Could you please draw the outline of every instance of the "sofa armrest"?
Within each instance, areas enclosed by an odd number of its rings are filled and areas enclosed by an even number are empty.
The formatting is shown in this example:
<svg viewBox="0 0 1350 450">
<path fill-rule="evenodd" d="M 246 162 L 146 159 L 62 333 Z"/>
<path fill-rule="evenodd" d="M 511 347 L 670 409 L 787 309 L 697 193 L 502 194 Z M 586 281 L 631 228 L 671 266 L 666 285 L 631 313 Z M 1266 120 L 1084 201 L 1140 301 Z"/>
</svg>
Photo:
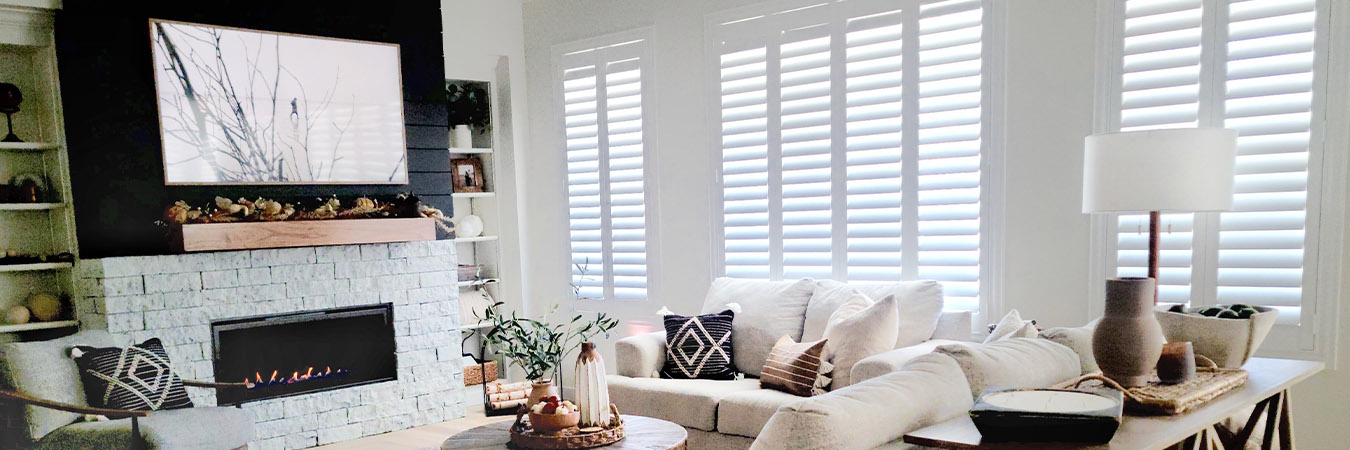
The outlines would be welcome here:
<svg viewBox="0 0 1350 450">
<path fill-rule="evenodd" d="M 871 379 L 822 395 L 806 398 L 781 406 L 770 419 L 751 446 L 751 450 L 799 450 L 870 449 L 895 441 L 908 432 L 966 414 L 973 403 L 964 374 L 955 360 L 946 355 L 931 353 L 916 358 L 902 370 Z"/>
<path fill-rule="evenodd" d="M 637 378 L 655 378 L 659 376 L 659 372 L 665 363 L 667 346 L 664 331 L 659 331 L 622 338 L 616 342 L 616 368 L 619 375 Z"/>
<path fill-rule="evenodd" d="M 930 339 L 941 339 L 957 341 L 971 341 L 973 314 L 969 311 L 943 311 L 940 315 L 936 323 L 936 327 L 934 332 Z"/>
<path fill-rule="evenodd" d="M 932 352 L 936 347 L 947 344 L 953 344 L 959 342 L 951 340 L 935 339 L 911 346 L 899 348 L 864 358 L 854 365 L 850 373 L 854 383 L 878 377 L 901 370 L 904 366 L 916 358 Z"/>
</svg>

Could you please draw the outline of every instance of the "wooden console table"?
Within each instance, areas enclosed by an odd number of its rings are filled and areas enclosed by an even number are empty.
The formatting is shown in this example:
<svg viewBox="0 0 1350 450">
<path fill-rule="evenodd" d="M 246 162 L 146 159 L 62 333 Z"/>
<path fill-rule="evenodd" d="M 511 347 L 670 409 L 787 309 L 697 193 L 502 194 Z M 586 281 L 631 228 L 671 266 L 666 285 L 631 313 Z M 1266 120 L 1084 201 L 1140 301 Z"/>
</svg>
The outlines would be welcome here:
<svg viewBox="0 0 1350 450">
<path fill-rule="evenodd" d="M 1106 444 L 1091 445 L 1063 443 L 982 443 L 980 434 L 969 417 L 965 415 L 905 434 L 904 443 L 947 449 L 1001 450 L 1005 449 L 1144 450 L 1170 449 L 1239 450 L 1255 430 L 1259 417 L 1265 416 L 1263 449 L 1271 449 L 1276 443 L 1281 450 L 1293 450 L 1294 444 L 1291 428 L 1291 412 L 1287 389 L 1325 368 L 1322 362 L 1264 358 L 1251 358 L 1243 368 L 1249 372 L 1248 381 L 1243 385 L 1186 414 L 1174 416 L 1144 416 L 1126 415 L 1112 440 Z M 1254 405 L 1254 409 L 1242 430 L 1230 431 L 1218 424 Z"/>
</svg>

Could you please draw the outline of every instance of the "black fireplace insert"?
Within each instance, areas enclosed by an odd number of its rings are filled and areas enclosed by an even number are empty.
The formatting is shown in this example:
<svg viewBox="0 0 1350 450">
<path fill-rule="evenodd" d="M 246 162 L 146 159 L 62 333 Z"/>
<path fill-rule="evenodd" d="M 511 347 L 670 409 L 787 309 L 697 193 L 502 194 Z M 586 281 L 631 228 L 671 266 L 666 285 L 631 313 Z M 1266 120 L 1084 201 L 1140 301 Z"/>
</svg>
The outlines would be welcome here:
<svg viewBox="0 0 1350 450">
<path fill-rule="evenodd" d="M 247 382 L 248 389 L 223 389 L 218 392 L 217 404 L 232 404 L 394 380 L 397 376 L 392 304 L 386 304 L 231 319 L 212 322 L 214 371 L 216 380 L 222 382 Z"/>
</svg>

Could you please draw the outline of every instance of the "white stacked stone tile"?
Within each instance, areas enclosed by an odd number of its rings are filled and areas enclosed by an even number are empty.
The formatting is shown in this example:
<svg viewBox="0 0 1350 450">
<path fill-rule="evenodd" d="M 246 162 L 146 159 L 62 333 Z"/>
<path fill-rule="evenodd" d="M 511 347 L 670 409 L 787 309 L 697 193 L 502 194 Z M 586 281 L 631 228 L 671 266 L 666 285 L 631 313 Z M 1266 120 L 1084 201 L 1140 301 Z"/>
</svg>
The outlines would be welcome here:
<svg viewBox="0 0 1350 450">
<path fill-rule="evenodd" d="M 398 380 L 244 404 L 255 418 L 256 439 L 250 448 L 283 450 L 313 447 L 465 416 L 462 376 L 455 246 L 451 241 L 420 242 L 261 250 L 81 260 L 76 266 L 76 315 L 85 328 L 107 329 L 124 346 L 157 336 L 163 341 L 181 376 L 191 379 L 214 380 L 210 327 L 211 321 L 248 316 L 385 303 L 393 303 Z M 188 391 L 196 405 L 216 405 L 214 391 L 193 388 Z"/>
</svg>

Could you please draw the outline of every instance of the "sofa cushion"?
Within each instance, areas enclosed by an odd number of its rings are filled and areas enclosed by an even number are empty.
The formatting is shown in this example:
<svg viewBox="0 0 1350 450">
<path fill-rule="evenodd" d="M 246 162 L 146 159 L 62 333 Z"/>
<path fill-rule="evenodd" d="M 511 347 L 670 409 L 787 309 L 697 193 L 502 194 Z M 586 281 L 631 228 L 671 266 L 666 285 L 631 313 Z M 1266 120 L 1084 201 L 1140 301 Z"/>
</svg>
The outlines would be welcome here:
<svg viewBox="0 0 1350 450">
<path fill-rule="evenodd" d="M 751 450 L 807 449 L 858 450 L 871 449 L 899 439 L 904 433 L 966 414 L 973 402 L 968 394 L 969 388 L 958 364 L 950 357 L 932 353 L 916 358 L 899 371 L 852 385 L 825 395 L 802 399 L 782 406 L 765 425 L 752 446 Z"/>
<path fill-rule="evenodd" d="M 735 380 L 685 380 L 650 378 L 634 378 L 612 375 L 607 378 L 611 400 L 622 414 L 632 414 L 653 417 L 673 422 L 686 427 L 712 431 L 716 428 L 718 402 L 731 393 L 759 390 L 759 380 L 750 378 Z"/>
<path fill-rule="evenodd" d="M 30 396 L 74 405 L 87 406 L 78 366 L 69 358 L 68 351 L 74 345 L 108 346 L 115 345 L 112 337 L 106 331 L 90 330 L 54 340 L 16 343 L 0 344 L 0 384 Z M 25 421 L 29 438 L 35 440 L 58 428 L 78 420 L 79 414 L 32 406 L 24 407 Z"/>
<path fill-rule="evenodd" d="M 1017 337 L 1029 338 L 1036 337 L 1038 332 L 1035 325 L 1029 321 L 1023 320 L 1018 310 L 1012 309 L 997 323 L 995 327 L 985 339 L 982 343 L 989 343 L 1012 338 Z"/>
<path fill-rule="evenodd" d="M 889 295 L 876 302 L 859 293 L 834 312 L 825 333 L 827 359 L 833 363 L 831 390 L 842 388 L 851 384 L 851 372 L 855 364 L 862 359 L 891 350 L 895 337 L 898 322 L 895 296 Z"/>
<path fill-rule="evenodd" d="M 721 433 L 752 437 L 757 437 L 764 426 L 781 406 L 803 399 L 804 398 L 779 391 L 764 389 L 752 391 L 737 392 L 726 396 L 719 402 L 718 409 L 717 431 Z"/>
<path fill-rule="evenodd" d="M 1043 388 L 1080 376 L 1081 372 L 1078 356 L 1069 348 L 1045 339 L 1033 338 L 1012 338 L 987 344 L 959 344 L 939 346 L 934 352 L 947 355 L 955 359 L 961 368 L 969 384 L 972 399 L 976 397 L 987 387 L 1016 388 Z"/>
<path fill-rule="evenodd" d="M 140 411 L 185 408 L 193 406 L 178 375 L 174 371 L 174 367 L 164 347 L 157 337 L 127 348 L 79 346 L 72 352 L 76 363 L 81 369 L 86 395 L 90 405 L 97 407 Z"/>
<path fill-rule="evenodd" d="M 806 307 L 815 284 L 815 280 L 807 279 L 777 282 L 733 279 L 723 277 L 713 281 L 703 306 L 702 315 L 727 310 L 730 303 L 739 303 L 742 309 L 736 316 L 733 325 L 733 359 L 737 369 L 750 375 L 758 376 L 774 343 L 784 334 L 800 342 Z"/>
<path fill-rule="evenodd" d="M 797 343 L 787 336 L 783 336 L 774 346 L 761 374 L 760 383 L 761 388 L 776 390 L 802 397 L 822 394 L 831 381 L 827 374 L 834 368 L 831 364 L 823 360 L 822 355 L 827 342 L 823 340 L 813 342 Z"/>
<path fill-rule="evenodd" d="M 831 314 L 848 299 L 847 291 L 835 292 L 840 287 L 854 290 L 873 299 L 878 299 L 895 294 L 899 319 L 896 340 L 892 348 L 907 347 L 930 339 L 933 335 L 944 304 L 942 287 L 940 283 L 930 280 L 909 281 L 883 284 L 846 283 L 830 280 L 820 280 L 813 292 L 804 323 L 803 340 L 813 340 L 823 337 L 823 328 Z M 817 331 L 822 332 L 821 337 L 813 334 Z"/>
<path fill-rule="evenodd" d="M 732 326 L 735 314 L 730 309 L 717 313 L 689 317 L 669 313 L 663 317 L 667 345 L 665 362 L 660 374 L 663 378 L 684 379 L 711 379 L 728 380 L 736 378 L 736 371 L 732 361 L 733 347 Z"/>
<path fill-rule="evenodd" d="M 1095 322 L 1088 326 L 1072 328 L 1050 328 L 1039 333 L 1039 337 L 1050 340 L 1070 348 L 1078 355 L 1082 373 L 1086 374 L 1101 371 L 1096 362 L 1092 347 L 1092 339 Z"/>
<path fill-rule="evenodd" d="M 201 407 L 158 411 L 139 419 L 141 436 L 149 450 L 164 449 L 227 450 L 245 446 L 254 438 L 253 415 L 248 410 L 226 407 Z M 39 441 L 36 450 L 79 449 L 129 450 L 135 448 L 131 444 L 131 419 L 83 422 L 69 425 L 52 432 Z"/>
</svg>

